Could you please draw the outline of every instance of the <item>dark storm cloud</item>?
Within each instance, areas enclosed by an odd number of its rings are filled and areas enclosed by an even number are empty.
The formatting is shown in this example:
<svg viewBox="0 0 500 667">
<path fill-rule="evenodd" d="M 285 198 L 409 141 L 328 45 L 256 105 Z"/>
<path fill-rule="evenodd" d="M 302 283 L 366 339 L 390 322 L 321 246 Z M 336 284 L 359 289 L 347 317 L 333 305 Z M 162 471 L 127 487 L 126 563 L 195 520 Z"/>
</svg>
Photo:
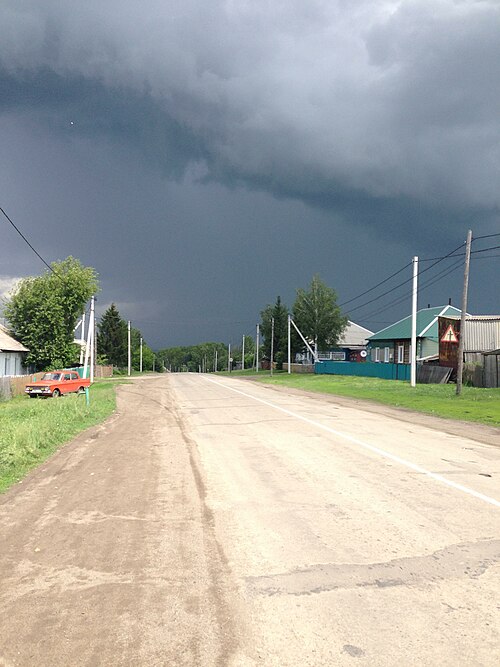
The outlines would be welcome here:
<svg viewBox="0 0 500 667">
<path fill-rule="evenodd" d="M 0 58 L 12 103 L 75 116 L 77 132 L 99 133 L 141 144 L 149 160 L 153 156 L 168 174 L 180 174 L 191 160 L 203 164 L 204 177 L 226 183 L 238 183 L 322 205 L 350 208 L 360 203 L 361 217 L 374 224 L 377 218 L 363 215 L 364 201 L 377 200 L 377 206 L 403 208 L 454 209 L 495 209 L 499 205 L 500 61 L 500 8 L 497 2 L 434 0 L 343 2 L 191 2 L 105 2 L 16 2 L 4 2 Z"/>
<path fill-rule="evenodd" d="M 461 243 L 469 226 L 477 234 L 498 231 L 500 156 L 500 7 L 499 3 L 450 0 L 291 0 L 138 1 L 3 0 L 0 10 L 0 114 L 2 205 L 10 211 L 42 254 L 51 261 L 72 254 L 99 270 L 103 287 L 98 309 L 114 300 L 156 346 L 214 338 L 236 342 L 243 332 L 250 333 L 262 307 L 280 294 L 289 305 L 298 286 L 305 286 L 316 271 L 346 300 L 409 261 L 413 255 L 434 256 Z M 42 270 L 6 225 L 0 231 L 2 254 L 0 292 L 6 291 L 14 277 Z M 485 287 L 499 281 L 491 262 L 476 263 L 471 284 L 472 312 L 497 312 L 497 297 Z M 426 303 L 458 302 L 461 287 L 454 274 L 448 283 L 439 282 L 435 292 L 421 295 Z M 382 316 L 384 320 L 406 316 L 406 304 Z M 390 322 L 363 322 L 374 328 Z"/>
</svg>

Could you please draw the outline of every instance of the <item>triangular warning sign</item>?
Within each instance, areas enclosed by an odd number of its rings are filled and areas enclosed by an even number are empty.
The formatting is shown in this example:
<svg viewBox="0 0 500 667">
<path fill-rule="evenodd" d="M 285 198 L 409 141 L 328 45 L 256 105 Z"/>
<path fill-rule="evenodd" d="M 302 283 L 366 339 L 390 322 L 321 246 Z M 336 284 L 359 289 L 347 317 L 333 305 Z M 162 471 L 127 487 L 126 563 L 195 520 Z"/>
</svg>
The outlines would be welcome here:
<svg viewBox="0 0 500 667">
<path fill-rule="evenodd" d="M 441 339 L 441 342 L 454 343 L 458 343 L 458 340 L 457 335 L 454 330 L 452 326 L 453 325 L 449 325 Z"/>
</svg>

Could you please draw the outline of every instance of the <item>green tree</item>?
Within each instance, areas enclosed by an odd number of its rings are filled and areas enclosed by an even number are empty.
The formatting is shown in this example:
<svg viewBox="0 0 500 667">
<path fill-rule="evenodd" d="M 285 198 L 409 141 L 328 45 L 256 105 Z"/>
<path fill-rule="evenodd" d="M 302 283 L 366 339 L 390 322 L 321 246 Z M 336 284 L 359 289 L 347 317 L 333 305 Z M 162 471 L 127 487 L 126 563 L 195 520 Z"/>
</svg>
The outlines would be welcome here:
<svg viewBox="0 0 500 667">
<path fill-rule="evenodd" d="M 274 343 L 273 348 L 274 354 L 274 358 L 280 360 L 281 367 L 283 360 L 287 357 L 288 337 L 288 307 L 280 301 L 282 297 L 278 296 L 274 305 L 269 304 L 261 313 L 261 325 L 260 329 L 263 340 L 262 348 L 264 355 L 270 358 L 271 354 L 272 324 L 272 318 L 274 318 Z"/>
<path fill-rule="evenodd" d="M 192 372 L 197 372 L 201 368 L 208 372 L 213 371 L 215 359 L 215 353 L 217 350 L 218 362 L 218 370 L 225 370 L 227 367 L 227 348 L 223 343 L 205 342 L 198 345 L 168 348 L 159 350 L 156 356 L 158 365 L 174 372 L 188 370 Z"/>
<path fill-rule="evenodd" d="M 108 363 L 118 367 L 124 367 L 127 365 L 128 339 L 127 323 L 121 317 L 114 303 L 112 303 L 102 316 L 98 325 L 98 338 L 97 349 L 99 353 L 107 358 Z"/>
<path fill-rule="evenodd" d="M 318 275 L 315 275 L 308 290 L 298 289 L 296 299 L 293 308 L 293 319 L 305 337 L 312 342 L 316 352 L 322 348 L 333 347 L 337 345 L 347 326 L 348 321 L 347 317 L 343 316 L 337 302 L 337 296 L 335 290 L 327 286 Z"/>
<path fill-rule="evenodd" d="M 93 268 L 83 266 L 79 261 L 71 256 L 63 261 L 51 263 L 52 271 L 36 277 L 28 277 L 21 280 L 13 291 L 5 306 L 4 311 L 12 332 L 19 341 L 28 348 L 27 363 L 34 366 L 36 370 L 69 366 L 77 361 L 79 351 L 74 342 L 74 329 L 78 318 L 90 297 L 98 291 L 97 274 Z"/>
</svg>

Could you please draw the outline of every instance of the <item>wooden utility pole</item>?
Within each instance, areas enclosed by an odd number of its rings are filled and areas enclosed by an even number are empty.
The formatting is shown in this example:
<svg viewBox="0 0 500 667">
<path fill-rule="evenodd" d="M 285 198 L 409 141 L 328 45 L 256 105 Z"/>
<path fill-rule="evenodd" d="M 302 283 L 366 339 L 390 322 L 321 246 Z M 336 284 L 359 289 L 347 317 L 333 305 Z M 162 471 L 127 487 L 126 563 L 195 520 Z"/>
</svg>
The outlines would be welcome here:
<svg viewBox="0 0 500 667">
<path fill-rule="evenodd" d="M 466 312 L 467 308 L 468 286 L 469 281 L 470 259 L 472 236 L 472 231 L 469 229 L 467 237 L 465 258 L 464 279 L 461 312 L 461 319 L 459 340 L 458 347 L 458 363 L 457 370 L 456 395 L 460 395 L 462 390 L 463 378 L 464 348 Z"/>
</svg>

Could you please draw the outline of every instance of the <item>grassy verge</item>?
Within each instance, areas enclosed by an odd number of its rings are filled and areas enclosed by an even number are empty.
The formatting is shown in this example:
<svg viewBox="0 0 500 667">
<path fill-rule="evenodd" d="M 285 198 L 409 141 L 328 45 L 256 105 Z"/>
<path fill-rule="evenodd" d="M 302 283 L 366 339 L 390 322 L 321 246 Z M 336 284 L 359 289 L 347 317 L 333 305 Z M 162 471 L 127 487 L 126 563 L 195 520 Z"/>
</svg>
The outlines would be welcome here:
<svg viewBox="0 0 500 667">
<path fill-rule="evenodd" d="M 256 377 L 262 382 L 305 390 L 361 399 L 365 399 L 391 406 L 400 407 L 441 417 L 482 423 L 492 426 L 500 427 L 500 389 L 483 389 L 463 386 L 462 396 L 455 396 L 455 385 L 418 385 L 413 389 L 408 382 L 383 380 L 374 378 L 325 375 L 280 374 L 272 377 L 268 375 L 264 376 L 259 373 Z"/>
<path fill-rule="evenodd" d="M 72 394 L 56 399 L 40 399 L 34 400 L 24 396 L 0 404 L 0 492 L 5 491 L 9 486 L 18 481 L 30 470 L 44 461 L 63 444 L 87 428 L 101 422 L 113 412 L 116 406 L 115 391 L 115 383 L 105 382 L 92 385 L 90 405 L 86 405 L 85 396 Z"/>
</svg>

